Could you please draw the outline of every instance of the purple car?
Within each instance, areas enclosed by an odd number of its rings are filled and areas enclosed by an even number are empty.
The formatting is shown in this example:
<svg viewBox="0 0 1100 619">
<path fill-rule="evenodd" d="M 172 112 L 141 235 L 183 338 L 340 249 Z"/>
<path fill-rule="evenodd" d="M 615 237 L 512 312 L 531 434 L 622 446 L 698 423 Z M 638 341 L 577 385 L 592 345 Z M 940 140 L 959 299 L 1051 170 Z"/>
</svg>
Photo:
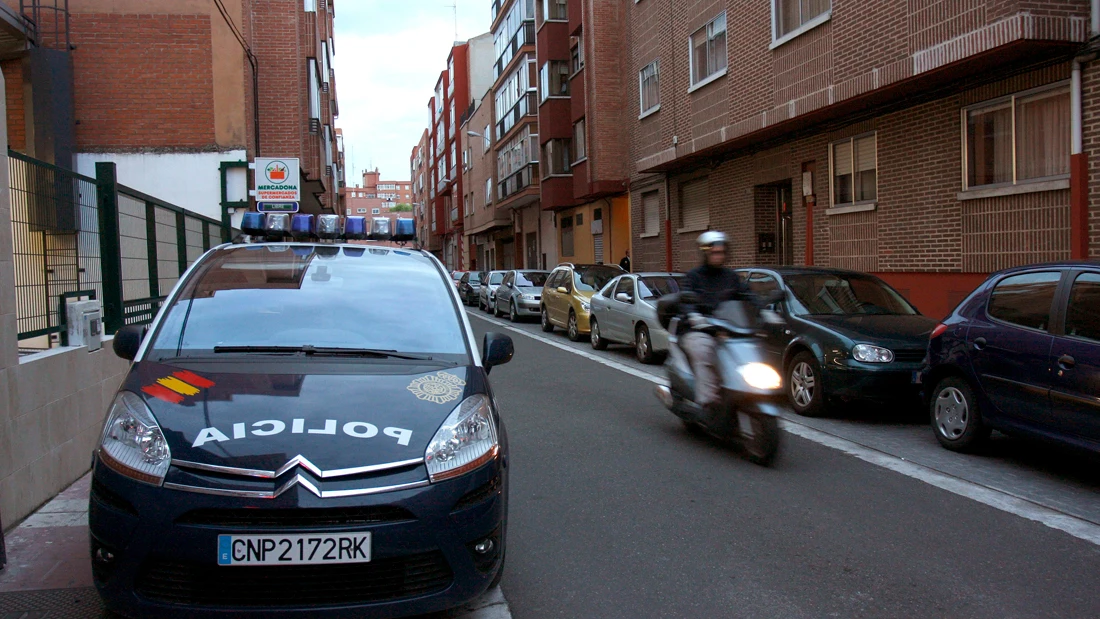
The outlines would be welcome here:
<svg viewBox="0 0 1100 619">
<path fill-rule="evenodd" d="M 1100 452 L 1100 262 L 1068 262 L 1017 268 L 996 273 L 966 299 L 931 334 L 928 362 L 922 376 L 935 435 L 944 448 L 956 451 L 969 451 L 979 446 L 993 429 L 1058 442 L 1093 452 Z"/>
</svg>

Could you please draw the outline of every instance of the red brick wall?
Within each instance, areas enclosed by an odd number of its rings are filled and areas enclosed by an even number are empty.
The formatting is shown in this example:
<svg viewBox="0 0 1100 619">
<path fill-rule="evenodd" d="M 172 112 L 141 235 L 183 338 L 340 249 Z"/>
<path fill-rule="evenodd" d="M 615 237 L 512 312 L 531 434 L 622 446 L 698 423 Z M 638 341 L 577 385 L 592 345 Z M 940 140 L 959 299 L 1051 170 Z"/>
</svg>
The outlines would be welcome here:
<svg viewBox="0 0 1100 619">
<path fill-rule="evenodd" d="M 82 151 L 146 150 L 159 148 L 192 150 L 216 148 L 215 139 L 210 15 L 121 15 L 74 12 L 71 16 L 71 37 L 76 49 L 73 53 L 77 148 Z"/>
<path fill-rule="evenodd" d="M 5 95 L 7 110 L 8 147 L 14 150 L 21 151 L 26 151 L 26 143 L 25 104 L 23 82 L 23 67 L 21 59 L 16 58 L 0 62 L 1 67 L 5 81 Z"/>
</svg>

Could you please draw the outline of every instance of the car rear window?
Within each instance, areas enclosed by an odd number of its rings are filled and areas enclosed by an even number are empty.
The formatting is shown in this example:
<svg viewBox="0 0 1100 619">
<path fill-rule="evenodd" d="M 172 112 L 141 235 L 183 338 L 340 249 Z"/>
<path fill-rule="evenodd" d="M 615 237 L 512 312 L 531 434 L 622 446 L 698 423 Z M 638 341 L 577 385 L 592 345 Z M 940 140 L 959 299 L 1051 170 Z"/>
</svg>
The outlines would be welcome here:
<svg viewBox="0 0 1100 619">
<path fill-rule="evenodd" d="M 574 284 L 577 290 L 587 292 L 594 292 L 600 290 L 612 279 L 623 274 L 622 270 L 617 268 L 601 266 L 591 266 L 589 267 L 576 267 L 574 274 Z"/>
<path fill-rule="evenodd" d="M 1086 273 L 1078 276 L 1072 288 L 1066 319 L 1066 334 L 1073 337 L 1078 337 L 1100 342 L 1100 274 Z"/>
<path fill-rule="evenodd" d="M 1051 308 L 1057 287 L 1062 275 L 1057 271 L 1029 273 L 1007 277 L 996 285 L 991 295 L 988 307 L 988 316 L 1001 321 L 1037 330 L 1048 330 Z"/>
<path fill-rule="evenodd" d="M 429 259 L 417 253 L 369 248 L 270 245 L 243 247 L 216 253 L 199 265 L 166 315 L 149 353 L 152 360 L 207 355 L 217 346 L 298 346 L 366 348 L 444 356 L 457 355 L 468 356 L 464 333 L 446 278 Z"/>
<path fill-rule="evenodd" d="M 498 285 L 502 282 L 504 277 L 504 273 L 492 273 L 489 277 L 489 285 Z"/>
</svg>

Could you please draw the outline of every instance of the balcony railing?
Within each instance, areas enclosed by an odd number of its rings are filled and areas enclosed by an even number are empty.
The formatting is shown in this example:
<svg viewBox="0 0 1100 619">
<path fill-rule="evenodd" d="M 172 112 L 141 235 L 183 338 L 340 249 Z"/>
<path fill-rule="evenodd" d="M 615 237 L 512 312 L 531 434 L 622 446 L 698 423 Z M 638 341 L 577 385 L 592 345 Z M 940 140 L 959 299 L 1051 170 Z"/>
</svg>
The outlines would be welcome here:
<svg viewBox="0 0 1100 619">
<path fill-rule="evenodd" d="M 517 193 L 531 186 L 536 176 L 539 162 L 535 161 L 526 165 L 508 177 L 498 183 L 498 194 L 500 200 L 504 200 Z"/>
<path fill-rule="evenodd" d="M 529 44 L 534 44 L 535 40 L 535 24 L 533 19 L 524 22 L 523 26 L 516 31 L 505 50 L 497 60 L 494 67 L 494 79 L 499 78 L 503 72 L 505 68 L 519 52 L 522 47 Z"/>
<path fill-rule="evenodd" d="M 515 126 L 519 123 L 522 118 L 529 115 L 533 116 L 537 115 L 538 108 L 537 95 L 537 91 L 530 91 L 518 100 L 516 104 L 510 111 L 506 112 L 504 117 L 497 123 L 496 128 L 498 137 L 503 136 Z"/>
<path fill-rule="evenodd" d="M 458 207 L 452 207 L 450 215 L 450 220 L 452 224 L 456 223 L 459 219 L 458 214 Z"/>
</svg>

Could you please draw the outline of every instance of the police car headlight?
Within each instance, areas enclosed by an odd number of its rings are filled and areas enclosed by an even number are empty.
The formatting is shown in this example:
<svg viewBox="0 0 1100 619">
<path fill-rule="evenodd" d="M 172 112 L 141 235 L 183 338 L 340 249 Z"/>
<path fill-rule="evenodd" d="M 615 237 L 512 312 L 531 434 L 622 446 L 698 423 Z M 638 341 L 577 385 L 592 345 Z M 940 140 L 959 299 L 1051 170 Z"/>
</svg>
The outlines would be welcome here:
<svg viewBox="0 0 1100 619">
<path fill-rule="evenodd" d="M 761 363 L 750 363 L 740 367 L 739 372 L 742 376 L 748 385 L 754 388 L 764 390 L 773 390 L 781 388 L 781 378 L 777 371 L 767 364 Z"/>
<path fill-rule="evenodd" d="M 104 464 L 119 473 L 136 480 L 158 486 L 162 484 L 171 462 L 171 452 L 160 427 L 141 397 L 132 392 L 122 391 L 116 397 L 110 408 L 97 453 Z"/>
<path fill-rule="evenodd" d="M 474 470 L 495 457 L 499 451 L 497 428 L 492 415 L 490 399 L 484 395 L 474 395 L 464 401 L 449 415 L 428 446 L 425 455 L 425 461 L 431 481 L 436 482 L 459 476 Z"/>
</svg>

